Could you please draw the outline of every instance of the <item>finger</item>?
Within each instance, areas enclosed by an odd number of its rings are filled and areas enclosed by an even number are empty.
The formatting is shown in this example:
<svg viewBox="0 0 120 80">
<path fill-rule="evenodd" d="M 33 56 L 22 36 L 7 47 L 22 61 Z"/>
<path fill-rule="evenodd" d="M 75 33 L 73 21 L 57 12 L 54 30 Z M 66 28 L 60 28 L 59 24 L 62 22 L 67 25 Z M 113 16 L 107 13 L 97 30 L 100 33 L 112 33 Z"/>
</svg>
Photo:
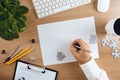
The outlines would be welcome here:
<svg viewBox="0 0 120 80">
<path fill-rule="evenodd" d="M 73 46 L 75 43 L 79 43 L 79 39 L 77 39 L 73 41 L 72 44 Z"/>
<path fill-rule="evenodd" d="M 79 57 L 79 54 L 77 50 L 75 49 L 77 48 L 75 48 L 71 45 L 70 49 L 73 55 L 77 57 L 78 55 Z"/>
<path fill-rule="evenodd" d="M 72 44 L 70 48 L 71 52 L 76 53 L 77 52 L 76 48 L 72 47 L 74 46 Z"/>
<path fill-rule="evenodd" d="M 73 41 L 72 45 L 75 46 L 79 46 L 79 47 L 83 45 L 82 41 L 80 40 L 82 39 L 77 39 Z M 79 48 L 78 49 L 79 51 Z"/>
</svg>

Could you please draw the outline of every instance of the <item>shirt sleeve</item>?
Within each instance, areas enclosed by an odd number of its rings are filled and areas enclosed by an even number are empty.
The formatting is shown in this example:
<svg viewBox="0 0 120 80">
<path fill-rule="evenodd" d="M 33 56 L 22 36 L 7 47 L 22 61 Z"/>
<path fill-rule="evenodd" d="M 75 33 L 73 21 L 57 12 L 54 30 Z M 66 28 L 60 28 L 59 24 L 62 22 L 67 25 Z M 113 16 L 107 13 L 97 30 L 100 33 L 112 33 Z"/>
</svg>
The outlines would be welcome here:
<svg viewBox="0 0 120 80">
<path fill-rule="evenodd" d="M 80 66 L 88 80 L 109 80 L 109 79 L 106 73 L 103 69 L 100 69 L 93 58 L 91 58 L 91 60 L 84 64 L 80 65 Z"/>
</svg>

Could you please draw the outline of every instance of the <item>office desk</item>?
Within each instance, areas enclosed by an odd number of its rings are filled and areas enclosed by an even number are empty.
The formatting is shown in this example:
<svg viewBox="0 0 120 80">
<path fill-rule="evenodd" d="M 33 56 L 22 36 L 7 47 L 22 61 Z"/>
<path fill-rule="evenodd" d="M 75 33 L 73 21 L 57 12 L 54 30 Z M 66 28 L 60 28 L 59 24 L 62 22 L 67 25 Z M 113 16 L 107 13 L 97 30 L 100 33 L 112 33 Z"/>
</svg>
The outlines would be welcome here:
<svg viewBox="0 0 120 80">
<path fill-rule="evenodd" d="M 120 0 L 111 0 L 110 8 L 108 12 L 104 13 L 101 13 L 96 10 L 96 6 L 97 0 L 95 0 L 91 3 L 81 7 L 75 8 L 71 10 L 66 11 L 61 13 L 41 19 L 37 19 L 36 16 L 31 0 L 21 0 L 22 4 L 26 5 L 29 9 L 29 13 L 27 14 L 26 15 L 28 19 L 28 24 L 27 28 L 25 32 L 20 33 L 20 38 L 16 40 L 11 41 L 7 41 L 2 39 L 0 39 L 0 51 L 4 49 L 7 53 L 3 55 L 4 54 L 0 54 L 0 80 L 12 80 L 15 67 L 15 63 L 14 63 L 10 65 L 6 65 L 3 63 L 5 59 L 10 53 L 11 50 L 17 45 L 19 45 L 26 46 L 30 44 L 34 47 L 34 51 L 31 53 L 21 58 L 20 60 L 26 61 L 31 63 L 39 65 L 43 65 L 42 60 L 41 54 L 38 37 L 36 25 L 41 24 L 49 23 L 54 22 L 62 21 L 67 20 L 76 19 L 84 17 L 93 16 L 95 17 L 96 28 L 97 34 L 99 38 L 99 42 L 98 42 L 100 58 L 96 60 L 96 61 L 100 67 L 104 69 L 107 73 L 110 79 L 111 80 L 120 80 L 120 58 L 113 58 L 111 55 L 112 50 L 110 48 L 104 47 L 101 46 L 101 39 L 106 36 L 105 35 L 106 33 L 104 27 L 107 22 L 111 19 L 113 18 L 120 17 Z M 59 71 L 58 78 L 57 76 L 57 80 L 86 80 L 85 76 L 79 66 L 77 62 L 71 62 L 73 63 L 62 64 L 50 66 L 46 66 L 49 68 L 55 69 L 55 70 Z M 29 43 L 31 39 L 35 39 L 35 43 L 33 44 Z M 30 57 L 33 57 L 37 59 L 34 61 L 30 61 Z"/>
</svg>

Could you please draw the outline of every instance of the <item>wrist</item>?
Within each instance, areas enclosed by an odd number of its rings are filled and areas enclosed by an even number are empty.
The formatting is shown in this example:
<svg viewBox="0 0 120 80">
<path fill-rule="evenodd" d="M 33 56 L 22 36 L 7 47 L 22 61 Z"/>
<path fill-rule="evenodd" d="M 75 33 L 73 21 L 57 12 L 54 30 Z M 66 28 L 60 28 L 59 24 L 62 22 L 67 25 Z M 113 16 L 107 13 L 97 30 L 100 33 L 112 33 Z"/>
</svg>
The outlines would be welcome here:
<svg viewBox="0 0 120 80">
<path fill-rule="evenodd" d="M 80 65 L 83 64 L 84 64 L 91 60 L 91 57 L 89 57 L 83 60 L 78 61 Z"/>
</svg>

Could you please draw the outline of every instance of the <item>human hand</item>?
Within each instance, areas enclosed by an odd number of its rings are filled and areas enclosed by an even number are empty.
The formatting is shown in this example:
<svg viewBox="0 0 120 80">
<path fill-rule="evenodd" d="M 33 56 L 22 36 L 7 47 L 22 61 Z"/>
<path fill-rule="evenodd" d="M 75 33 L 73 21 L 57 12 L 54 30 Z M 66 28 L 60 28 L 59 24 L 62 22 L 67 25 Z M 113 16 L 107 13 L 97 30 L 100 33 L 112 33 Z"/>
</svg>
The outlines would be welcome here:
<svg viewBox="0 0 120 80">
<path fill-rule="evenodd" d="M 83 64 L 87 62 L 91 59 L 90 53 L 87 52 L 81 49 L 76 48 L 75 45 L 79 46 L 87 50 L 91 50 L 90 49 L 87 43 L 86 43 L 81 39 L 77 39 L 73 41 L 70 47 L 70 49 L 73 55 L 77 60 L 80 64 Z"/>
</svg>

